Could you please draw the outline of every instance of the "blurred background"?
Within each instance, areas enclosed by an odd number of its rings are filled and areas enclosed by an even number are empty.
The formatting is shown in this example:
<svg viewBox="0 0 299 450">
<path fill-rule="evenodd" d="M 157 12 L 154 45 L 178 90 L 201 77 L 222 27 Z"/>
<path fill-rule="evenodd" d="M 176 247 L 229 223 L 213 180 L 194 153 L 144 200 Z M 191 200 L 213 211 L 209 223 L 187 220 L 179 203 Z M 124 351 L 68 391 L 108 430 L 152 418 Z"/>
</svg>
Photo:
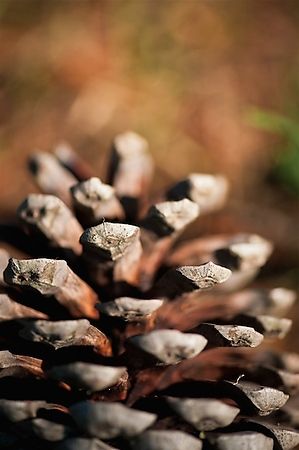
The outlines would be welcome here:
<svg viewBox="0 0 299 450">
<path fill-rule="evenodd" d="M 27 192 L 35 190 L 26 171 L 26 158 L 34 149 L 49 150 L 61 140 L 67 140 L 96 170 L 100 176 L 104 176 L 107 153 L 114 135 L 131 128 L 148 138 L 157 167 L 155 186 L 165 186 L 193 171 L 225 173 L 231 182 L 231 198 L 226 210 L 201 221 L 201 231 L 211 233 L 245 231 L 257 232 L 274 241 L 276 249 L 267 269 L 275 283 L 298 288 L 299 269 L 298 209 L 299 187 L 299 5 L 297 1 L 225 0 L 73 0 L 0 0 L 0 214 L 7 219 L 13 217 L 15 208 Z"/>
</svg>

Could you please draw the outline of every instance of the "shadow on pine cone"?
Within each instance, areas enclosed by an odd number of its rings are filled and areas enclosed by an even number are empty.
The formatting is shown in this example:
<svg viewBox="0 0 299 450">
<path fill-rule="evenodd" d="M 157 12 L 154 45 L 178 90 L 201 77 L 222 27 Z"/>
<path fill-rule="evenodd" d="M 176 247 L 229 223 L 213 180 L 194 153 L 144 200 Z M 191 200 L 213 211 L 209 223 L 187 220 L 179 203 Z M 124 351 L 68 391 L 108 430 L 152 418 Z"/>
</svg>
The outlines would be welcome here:
<svg viewBox="0 0 299 450">
<path fill-rule="evenodd" d="M 283 338 L 290 328 L 291 320 L 282 317 L 295 301 L 294 293 L 286 289 L 245 289 L 271 254 L 272 245 L 258 235 L 242 234 L 232 236 L 216 235 L 174 245 L 189 224 L 203 214 L 215 211 L 224 204 L 229 189 L 225 177 L 194 173 L 151 202 L 148 193 L 153 167 L 146 140 L 129 131 L 116 137 L 112 149 L 107 184 L 93 176 L 92 170 L 66 145 L 59 146 L 53 154 L 37 153 L 30 159 L 29 168 L 43 194 L 30 194 L 16 211 L 22 227 L 6 231 L 16 245 L 27 251 L 31 259 L 13 259 L 3 249 L 0 254 L 0 316 L 1 320 L 0 383 L 0 447 L 10 449 L 84 449 L 191 450 L 207 449 L 230 450 L 285 450 L 293 448 L 299 443 L 297 400 L 299 381 L 299 357 L 294 354 L 252 350 L 265 339 Z"/>
</svg>

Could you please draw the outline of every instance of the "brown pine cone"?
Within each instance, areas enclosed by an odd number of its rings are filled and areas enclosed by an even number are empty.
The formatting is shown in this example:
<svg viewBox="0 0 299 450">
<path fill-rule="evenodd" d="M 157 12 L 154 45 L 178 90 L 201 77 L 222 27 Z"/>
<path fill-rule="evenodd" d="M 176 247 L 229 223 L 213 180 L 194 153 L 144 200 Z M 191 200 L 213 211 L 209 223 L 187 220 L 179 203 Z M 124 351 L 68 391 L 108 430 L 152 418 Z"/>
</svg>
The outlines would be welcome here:
<svg viewBox="0 0 299 450">
<path fill-rule="evenodd" d="M 37 153 L 30 158 L 29 167 L 42 193 L 28 195 L 17 210 L 20 225 L 15 243 L 27 249 L 28 257 L 23 259 L 10 258 L 4 250 L 0 250 L 0 417 L 0 448 L 12 449 L 94 450 L 99 449 L 168 450 L 289 450 L 299 444 L 299 416 L 297 412 L 299 381 L 299 356 L 292 354 L 253 350 L 265 340 L 283 338 L 290 329 L 291 321 L 283 317 L 295 301 L 295 292 L 279 287 L 272 289 L 245 289 L 271 255 L 272 245 L 265 239 L 254 234 L 217 235 L 176 243 L 189 224 L 201 217 L 222 207 L 227 197 L 228 183 L 222 175 L 192 174 L 152 201 L 149 192 L 153 166 L 146 141 L 132 131 L 116 136 L 113 145 L 106 184 L 68 147 L 59 147 L 53 154 Z"/>
</svg>

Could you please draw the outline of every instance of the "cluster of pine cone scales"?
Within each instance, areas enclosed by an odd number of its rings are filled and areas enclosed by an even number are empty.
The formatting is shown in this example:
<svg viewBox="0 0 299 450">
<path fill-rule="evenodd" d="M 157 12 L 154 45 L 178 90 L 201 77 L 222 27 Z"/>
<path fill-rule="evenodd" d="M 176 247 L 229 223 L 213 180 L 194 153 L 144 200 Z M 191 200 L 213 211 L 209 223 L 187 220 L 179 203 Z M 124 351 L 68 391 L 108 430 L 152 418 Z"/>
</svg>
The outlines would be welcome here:
<svg viewBox="0 0 299 450">
<path fill-rule="evenodd" d="M 142 137 L 132 132 L 116 135 L 112 147 L 106 184 L 94 175 L 92 169 L 66 144 L 58 146 L 53 153 L 37 152 L 30 157 L 29 168 L 41 193 L 28 195 L 17 209 L 18 223 L 13 232 L 15 246 L 26 250 L 23 259 L 12 258 L 4 249 L 0 250 L 0 448 L 24 450 L 40 449 L 75 450 L 125 449 L 142 450 L 289 450 L 299 445 L 299 355 L 254 349 L 264 341 L 284 338 L 292 323 L 284 316 L 295 301 L 295 292 L 281 287 L 271 289 L 245 288 L 268 259 L 272 250 L 271 242 L 255 234 L 217 235 L 190 240 L 178 240 L 189 224 L 201 217 L 222 207 L 228 192 L 228 184 L 224 176 L 193 173 L 154 198 L 148 194 L 154 167 L 147 143 Z"/>
</svg>

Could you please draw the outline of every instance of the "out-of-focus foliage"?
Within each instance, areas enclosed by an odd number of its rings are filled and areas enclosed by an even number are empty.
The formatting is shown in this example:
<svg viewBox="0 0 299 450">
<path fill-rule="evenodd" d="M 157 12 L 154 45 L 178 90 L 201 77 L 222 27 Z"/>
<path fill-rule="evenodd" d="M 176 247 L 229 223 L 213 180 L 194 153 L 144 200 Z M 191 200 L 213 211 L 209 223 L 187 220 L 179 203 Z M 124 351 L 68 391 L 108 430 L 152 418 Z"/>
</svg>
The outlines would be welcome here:
<svg viewBox="0 0 299 450">
<path fill-rule="evenodd" d="M 149 0 L 57 0 L 51 1 L 29 0 L 0 0 L 0 179 L 5 188 L 0 193 L 8 209 L 14 200 L 21 201 L 21 194 L 12 183 L 12 171 L 17 172 L 25 185 L 27 181 L 20 171 L 26 157 L 34 148 L 49 149 L 61 139 L 66 139 L 101 171 L 103 166 L 102 155 L 116 133 L 132 128 L 148 138 L 158 166 L 166 183 L 186 175 L 189 171 L 224 172 L 233 184 L 232 196 L 243 197 L 247 191 L 259 189 L 271 161 L 272 149 L 266 146 L 269 137 L 243 122 L 243 113 L 251 103 L 270 109 L 278 109 L 288 95 L 289 77 L 296 77 L 299 48 L 299 12 L 296 2 L 275 0 L 268 2 L 257 0 L 186 1 L 176 0 L 153 1 Z"/>
<path fill-rule="evenodd" d="M 256 109 L 250 112 L 250 117 L 252 124 L 262 129 L 276 134 L 282 137 L 282 139 L 277 147 L 276 159 L 273 170 L 273 176 L 286 187 L 297 195 L 299 195 L 299 123 L 285 116 L 272 112 Z"/>
</svg>

